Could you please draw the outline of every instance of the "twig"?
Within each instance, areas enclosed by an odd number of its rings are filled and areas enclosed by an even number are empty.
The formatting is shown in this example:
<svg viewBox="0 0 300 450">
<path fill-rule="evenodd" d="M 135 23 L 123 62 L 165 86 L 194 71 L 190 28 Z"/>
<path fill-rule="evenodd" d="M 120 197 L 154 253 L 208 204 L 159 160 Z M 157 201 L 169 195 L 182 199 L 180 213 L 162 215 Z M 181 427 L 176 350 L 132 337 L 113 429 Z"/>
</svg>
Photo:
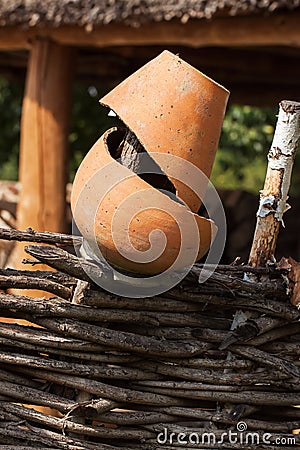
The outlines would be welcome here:
<svg viewBox="0 0 300 450">
<path fill-rule="evenodd" d="M 9 382 L 4 381 L 0 381 L 0 394 L 7 395 L 23 402 L 45 406 L 51 407 L 60 411 L 65 411 L 69 409 L 74 406 L 74 402 L 56 395 L 47 393 L 37 389 L 32 388 L 22 385 L 21 387 L 17 384 Z"/>
<path fill-rule="evenodd" d="M 299 369 L 292 363 L 283 359 L 270 354 L 259 349 L 254 348 L 249 346 L 241 346 L 235 345 L 230 347 L 231 351 L 238 354 L 238 355 L 250 357 L 249 358 L 264 365 L 270 366 L 274 368 L 299 378 L 300 373 Z"/>
<path fill-rule="evenodd" d="M 20 289 L 35 289 L 39 290 L 46 291 L 64 299 L 69 299 L 72 292 L 69 288 L 49 280 L 36 277 L 30 277 L 22 275 L 17 276 L 7 275 L 9 276 L 0 275 L 0 289 L 9 289 L 13 288 Z"/>
<path fill-rule="evenodd" d="M 122 427 L 122 429 L 114 429 L 97 426 L 89 426 L 76 423 L 66 419 L 63 420 L 43 414 L 28 408 L 25 408 L 21 406 L 4 403 L 0 408 L 11 413 L 15 414 L 19 417 L 49 427 L 63 431 L 68 432 L 68 431 L 73 433 L 80 434 L 84 433 L 84 435 L 105 438 L 115 439 L 136 440 L 140 441 L 147 438 L 154 437 L 154 433 L 149 432 L 141 429 L 133 429 Z"/>
<path fill-rule="evenodd" d="M 76 285 L 77 279 L 69 276 L 69 275 L 59 272 L 55 271 L 37 270 L 31 271 L 33 270 L 17 270 L 9 268 L 4 269 L 0 269 L 0 276 L 5 276 L 9 277 L 20 276 L 30 277 L 34 278 L 35 277 L 40 278 L 54 282 L 67 287 L 71 289 Z"/>
<path fill-rule="evenodd" d="M 2 351 L 0 353 L 0 363 L 8 364 L 12 366 L 16 365 L 21 366 L 27 366 L 50 371 L 53 372 L 63 373 L 75 375 L 84 376 L 95 379 L 100 379 L 105 378 L 109 379 L 132 380 L 155 380 L 159 379 L 159 376 L 146 370 L 134 368 L 118 367 L 111 367 L 104 365 L 86 365 L 73 362 L 59 361 L 46 357 L 42 357 L 18 354 L 19 353 L 6 353 Z"/>
<path fill-rule="evenodd" d="M 240 392 L 228 392 L 205 390 L 172 389 L 160 388 L 153 388 L 147 387 L 147 393 L 150 392 L 155 393 L 158 395 L 167 395 L 185 399 L 204 400 L 208 400 L 214 402 L 226 402 L 242 404 L 279 406 L 292 406 L 300 403 L 300 393 L 292 392 L 293 393 L 271 392 L 263 392 L 252 390 Z"/>
<path fill-rule="evenodd" d="M 197 292 L 197 288 L 192 287 L 189 291 L 173 290 L 168 292 L 163 296 L 166 298 L 176 299 L 207 304 L 217 305 L 219 307 L 234 309 L 243 308 L 266 314 L 288 320 L 297 320 L 300 316 L 300 312 L 294 307 L 285 302 L 263 298 L 265 299 L 262 303 L 262 297 L 253 295 L 245 297 L 240 297 L 240 292 L 235 292 L 233 296 L 205 295 Z"/>
<path fill-rule="evenodd" d="M 85 352 L 101 352 L 104 348 L 103 346 L 83 340 L 73 338 L 69 336 L 65 337 L 56 334 L 47 330 L 39 328 L 6 323 L 0 322 L 0 336 L 1 336 L 15 340 L 16 345 L 24 343 L 30 343 L 37 346 L 38 351 L 41 351 L 40 346 L 47 348 L 73 350 Z"/>
<path fill-rule="evenodd" d="M 24 231 L 0 228 L 0 239 L 22 242 L 31 242 L 51 244 L 65 246 L 80 246 L 82 243 L 82 238 L 78 236 L 73 236 L 64 234 L 49 232 L 41 232 L 35 231 L 30 228 Z"/>
<path fill-rule="evenodd" d="M 228 321 L 225 319 L 213 319 L 197 313 L 175 314 L 160 313 L 144 311 L 140 311 L 112 309 L 100 309 L 75 305 L 66 301 L 64 302 L 56 298 L 48 300 L 44 299 L 35 299 L 34 301 L 29 297 L 6 294 L 0 294 L 0 311 L 3 316 L 17 316 L 21 313 L 30 314 L 36 318 L 40 316 L 56 317 L 60 317 L 92 322 L 111 323 L 130 323 L 143 324 L 151 326 L 180 326 L 183 322 L 187 326 L 201 326 L 205 327 L 215 325 L 215 328 L 228 329 Z"/>
<path fill-rule="evenodd" d="M 258 383 L 263 384 L 271 384 L 273 380 L 288 379 L 287 375 L 281 373 L 280 371 L 272 372 L 272 379 L 270 378 L 271 372 L 266 370 L 260 373 L 252 372 L 248 373 L 232 372 L 225 373 L 221 371 L 217 371 L 213 372 L 208 370 L 197 369 L 161 363 L 149 362 L 144 362 L 144 368 L 152 372 L 170 376 L 176 378 L 187 380 L 197 381 L 203 383 L 207 383 L 208 381 L 212 384 L 217 384 L 221 383 L 224 385 L 247 386 Z M 156 382 L 146 380 L 146 383 L 142 382 L 141 384 L 149 383 L 154 386 Z M 160 380 L 161 386 L 163 386 L 164 381 Z M 175 381 L 171 381 L 170 383 L 175 383 Z M 157 385 L 159 385 L 158 381 Z"/>
<path fill-rule="evenodd" d="M 120 386 L 116 386 L 105 383 L 76 376 L 67 375 L 45 371 L 38 369 L 22 368 L 22 373 L 32 376 L 40 377 L 42 379 L 87 392 L 100 396 L 101 398 L 110 399 L 118 402 L 133 403 L 156 406 L 163 405 L 182 405 L 183 401 L 179 399 L 175 399 L 171 396 L 166 395 L 154 394 L 150 392 L 141 392 L 136 390 L 125 388 Z"/>
<path fill-rule="evenodd" d="M 35 321 L 39 324 L 53 331 L 67 333 L 71 336 L 81 339 L 85 339 L 102 345 L 107 346 L 107 350 L 112 348 L 144 354 L 168 357 L 188 357 L 201 354 L 207 347 L 203 347 L 202 343 L 198 343 L 163 341 L 159 339 L 137 335 L 129 332 L 118 331 L 93 325 L 77 322 L 67 319 L 58 319 L 54 320 L 41 318 Z"/>
<path fill-rule="evenodd" d="M 104 268 L 82 258 L 78 258 L 75 256 L 60 248 L 31 245 L 25 247 L 25 251 L 41 262 L 55 269 L 81 280 L 90 282 L 89 274 L 93 277 L 100 277 L 104 275 Z"/>
</svg>

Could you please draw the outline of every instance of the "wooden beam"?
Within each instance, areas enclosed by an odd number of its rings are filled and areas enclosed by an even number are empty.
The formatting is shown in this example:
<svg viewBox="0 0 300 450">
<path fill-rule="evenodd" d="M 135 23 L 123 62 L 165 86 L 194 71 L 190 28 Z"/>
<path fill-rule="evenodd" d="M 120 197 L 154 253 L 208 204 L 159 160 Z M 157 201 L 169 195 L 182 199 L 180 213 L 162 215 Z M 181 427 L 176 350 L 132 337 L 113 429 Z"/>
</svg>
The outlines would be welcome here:
<svg viewBox="0 0 300 450">
<path fill-rule="evenodd" d="M 40 231 L 53 231 L 62 232 L 66 231 L 66 198 L 68 138 L 68 129 L 71 99 L 73 50 L 45 39 L 34 41 L 30 54 L 22 112 L 19 177 L 21 184 L 20 200 L 17 211 L 17 228 L 24 229 L 31 227 Z M 19 267 L 23 258 L 23 245 L 18 243 L 13 255 L 13 267 Z"/>
<path fill-rule="evenodd" d="M 137 28 L 115 23 L 96 27 L 91 32 L 80 26 L 40 27 L 33 27 L 27 30 L 22 27 L 0 27 L 0 50 L 29 48 L 31 40 L 38 36 L 51 39 L 63 45 L 79 47 L 83 46 L 103 48 L 109 46 L 138 45 L 156 45 L 163 44 L 175 45 L 179 44 L 194 47 L 217 46 L 232 46 L 236 47 L 270 45 L 300 46 L 300 12 L 289 12 L 287 13 L 275 13 L 268 15 L 258 14 L 254 15 L 225 17 L 216 17 L 210 20 L 200 20 L 192 19 L 183 25 L 180 20 L 164 21 L 156 23 L 149 23 Z"/>
</svg>

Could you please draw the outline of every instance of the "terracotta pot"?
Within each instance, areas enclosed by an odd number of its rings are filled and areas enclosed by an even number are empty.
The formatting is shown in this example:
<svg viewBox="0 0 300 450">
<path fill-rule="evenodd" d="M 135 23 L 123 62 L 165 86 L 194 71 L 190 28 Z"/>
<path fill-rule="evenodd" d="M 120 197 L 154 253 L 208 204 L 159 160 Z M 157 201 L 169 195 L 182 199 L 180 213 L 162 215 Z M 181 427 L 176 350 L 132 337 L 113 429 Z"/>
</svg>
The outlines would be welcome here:
<svg viewBox="0 0 300 450">
<path fill-rule="evenodd" d="M 121 268 L 131 271 L 147 274 L 158 273 L 167 269 L 175 261 L 181 249 L 182 255 L 175 268 L 184 267 L 190 263 L 191 248 L 196 247 L 196 260 L 206 253 L 216 232 L 216 227 L 212 221 L 201 217 L 190 211 L 183 205 L 174 201 L 166 195 L 154 188 L 111 157 L 107 140 L 114 134 L 120 134 L 116 129 L 110 129 L 102 136 L 85 157 L 77 173 L 74 181 L 71 200 L 72 208 L 76 224 L 83 235 L 88 241 L 92 241 L 95 235 L 102 253 L 108 261 Z M 150 249 L 149 237 L 151 232 L 158 229 L 162 230 L 168 242 L 163 254 L 152 262 L 134 262 L 134 249 L 140 252 L 146 252 Z M 122 219 L 116 221 L 116 234 L 118 242 L 127 258 L 121 255 L 114 242 L 111 231 L 113 217 L 116 211 L 127 198 L 129 203 L 121 209 Z M 183 250 L 182 245 L 179 227 L 176 222 L 176 218 L 186 227 L 185 232 L 190 239 Z M 195 224 L 201 238 L 200 245 L 197 245 L 195 230 L 187 229 Z M 93 178 L 96 168 L 104 168 L 97 180 Z M 150 197 L 152 208 L 146 209 L 145 200 L 146 196 Z M 110 188 L 112 178 L 120 181 Z M 133 248 L 126 244 L 128 236 Z M 91 179 L 93 180 L 90 187 L 88 184 Z M 82 191 L 83 186 L 88 187 Z M 155 252 L 155 241 L 153 245 Z"/>
<path fill-rule="evenodd" d="M 165 153 L 177 156 L 191 162 L 209 178 L 218 144 L 229 93 L 226 89 L 169 51 L 163 52 L 126 79 L 100 100 L 102 104 L 111 108 L 135 134 L 149 154 L 158 153 Z M 188 187 L 181 182 L 182 176 L 178 167 L 178 179 L 170 178 L 177 190 L 177 194 L 194 212 L 198 211 L 202 200 Z M 202 199 L 207 186 L 204 182 L 201 188 Z M 168 168 L 163 169 L 168 174 Z M 154 155 L 155 161 L 158 156 Z"/>
<path fill-rule="evenodd" d="M 81 163 L 74 180 L 71 201 L 72 212 L 77 226 L 84 237 L 90 244 L 96 243 L 105 259 L 121 269 L 148 275 L 161 273 L 172 266 L 172 270 L 188 266 L 203 256 L 208 250 L 217 230 L 213 222 L 196 214 L 207 186 L 207 179 L 197 175 L 192 182 L 197 185 L 197 194 L 181 180 L 193 176 L 188 167 L 199 169 L 209 178 L 215 155 L 228 96 L 228 91 L 171 53 L 166 51 L 130 76 L 100 101 L 111 108 L 135 134 L 147 152 L 158 164 L 174 185 L 182 204 L 150 185 L 139 176 L 120 164 L 115 158 L 116 151 L 125 134 L 117 129 L 109 129 L 92 148 Z M 161 230 L 163 236 L 155 230 Z M 166 161 L 161 156 L 167 155 Z"/>
</svg>

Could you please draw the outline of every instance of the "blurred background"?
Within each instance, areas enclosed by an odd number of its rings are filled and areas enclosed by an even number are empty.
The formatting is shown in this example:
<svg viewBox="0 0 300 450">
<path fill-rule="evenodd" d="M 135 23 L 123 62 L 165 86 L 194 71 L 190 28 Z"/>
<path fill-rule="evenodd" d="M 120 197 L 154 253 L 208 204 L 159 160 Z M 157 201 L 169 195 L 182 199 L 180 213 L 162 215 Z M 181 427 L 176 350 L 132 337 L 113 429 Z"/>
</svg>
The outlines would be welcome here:
<svg viewBox="0 0 300 450">
<path fill-rule="evenodd" d="M 48 109 L 55 120 L 55 99 L 65 95 L 69 105 L 68 119 L 60 131 L 66 135 L 65 154 L 62 171 L 66 173 L 62 185 L 67 184 L 67 194 L 61 194 L 66 201 L 65 228 L 58 226 L 56 231 L 70 231 L 69 193 L 75 172 L 85 154 L 104 131 L 114 124 L 114 119 L 107 116 L 108 111 L 97 102 L 109 90 L 148 61 L 165 49 L 170 50 L 230 90 L 231 94 L 211 179 L 219 191 L 224 204 L 228 222 L 228 236 L 223 262 L 229 263 L 239 256 L 246 262 L 253 234 L 259 191 L 263 185 L 267 163 L 266 156 L 272 141 L 279 101 L 283 99 L 300 100 L 300 11 L 300 5 L 298 1 L 194 1 L 73 1 L 69 0 L 44 2 L 0 1 L 0 226 L 23 227 L 30 226 L 22 221 L 22 206 L 19 201 L 22 186 L 22 204 L 26 204 L 26 192 L 31 196 L 26 177 L 26 163 L 31 166 L 31 155 L 39 151 L 39 141 L 33 141 L 47 126 L 47 119 L 39 121 L 38 115 Z M 291 210 L 285 215 L 286 229 L 281 232 L 277 256 L 290 255 L 299 260 L 300 254 L 299 230 L 300 222 L 300 155 L 295 163 L 291 188 Z M 52 84 L 46 78 L 51 76 L 51 60 L 56 71 L 56 88 L 50 94 L 51 99 L 46 100 L 38 93 Z M 47 137 L 42 169 L 38 167 L 35 178 L 47 170 L 47 153 L 55 152 L 55 144 Z M 65 52 L 69 63 L 67 70 L 72 74 L 65 79 L 66 69 L 55 62 L 55 51 Z M 26 105 L 26 97 L 39 105 L 31 125 L 30 106 Z M 55 46 L 47 53 L 35 48 L 40 42 Z M 57 214 L 54 200 L 49 196 L 50 216 Z M 23 176 L 19 169 L 20 151 L 20 139 L 23 156 Z M 6 264 L 11 244 L 0 260 L 0 265 Z M 47 176 L 55 181 L 57 174 L 49 170 Z M 45 55 L 50 59 L 42 66 Z"/>
</svg>

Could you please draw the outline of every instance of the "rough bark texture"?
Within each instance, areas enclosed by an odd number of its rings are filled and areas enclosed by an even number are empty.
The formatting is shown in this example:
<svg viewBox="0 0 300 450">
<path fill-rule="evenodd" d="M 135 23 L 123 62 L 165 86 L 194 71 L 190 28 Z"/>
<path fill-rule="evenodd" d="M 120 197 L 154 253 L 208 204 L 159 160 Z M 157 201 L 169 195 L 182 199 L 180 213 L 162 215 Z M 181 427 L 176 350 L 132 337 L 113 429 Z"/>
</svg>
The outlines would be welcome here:
<svg viewBox="0 0 300 450">
<path fill-rule="evenodd" d="M 128 168 L 133 172 L 139 175 L 144 180 L 154 187 L 162 190 L 166 193 L 170 192 L 176 195 L 176 190 L 173 184 L 163 172 L 157 164 L 146 151 L 133 132 L 128 129 L 117 151 L 116 156 L 121 164 Z"/>
<path fill-rule="evenodd" d="M 203 284 L 198 283 L 200 268 L 197 264 L 179 285 L 159 297 L 143 299 L 117 297 L 88 282 L 88 272 L 103 269 L 58 247 L 74 241 L 58 234 L 11 231 L 8 235 L 0 231 L 0 236 L 11 239 L 30 240 L 55 244 L 56 246 L 29 245 L 26 250 L 38 260 L 49 265 L 58 272 L 37 271 L 35 277 L 28 271 L 1 270 L 0 278 L 3 287 L 25 284 L 52 293 L 50 299 L 11 295 L 5 292 L 0 294 L 0 315 L 30 320 L 35 326 L 0 323 L 0 450 L 27 450 L 42 449 L 95 450 L 158 449 L 157 436 L 166 428 L 169 433 L 214 433 L 217 438 L 231 430 L 236 431 L 237 422 L 243 422 L 259 436 L 261 445 L 254 443 L 206 442 L 195 448 L 258 450 L 279 448 L 273 445 L 262 445 L 263 433 L 271 433 L 272 440 L 294 439 L 299 446 L 300 438 L 291 434 L 293 429 L 300 429 L 300 413 L 294 404 L 300 404 L 299 311 L 290 304 L 281 277 L 288 269 L 284 267 L 219 266 L 213 276 Z M 265 277 L 264 283 L 244 281 L 243 277 L 248 271 Z M 25 403 L 56 410 L 58 417 L 26 407 Z M 232 327 L 233 318 L 241 307 L 248 318 Z M 166 450 L 187 449 L 187 443 L 165 444 Z"/>
</svg>

